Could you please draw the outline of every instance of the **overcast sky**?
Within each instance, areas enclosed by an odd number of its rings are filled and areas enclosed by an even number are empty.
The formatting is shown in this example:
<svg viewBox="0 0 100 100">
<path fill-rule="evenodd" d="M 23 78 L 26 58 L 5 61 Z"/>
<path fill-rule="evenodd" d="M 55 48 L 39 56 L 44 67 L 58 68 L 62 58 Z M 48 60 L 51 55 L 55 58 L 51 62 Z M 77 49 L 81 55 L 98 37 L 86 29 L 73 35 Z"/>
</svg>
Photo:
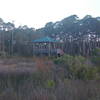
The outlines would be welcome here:
<svg viewBox="0 0 100 100">
<path fill-rule="evenodd" d="M 100 16 L 100 0 L 0 0 L 0 17 L 6 21 L 10 21 L 14 20 L 16 25 L 28 25 L 30 27 L 39 28 L 45 25 L 47 22 L 52 21 L 54 21 L 52 22 L 58 21 L 66 17 L 71 15 L 76 14 L 81 18 L 86 15 L 88 14 L 93 16 L 95 16 L 93 17 Z"/>
</svg>

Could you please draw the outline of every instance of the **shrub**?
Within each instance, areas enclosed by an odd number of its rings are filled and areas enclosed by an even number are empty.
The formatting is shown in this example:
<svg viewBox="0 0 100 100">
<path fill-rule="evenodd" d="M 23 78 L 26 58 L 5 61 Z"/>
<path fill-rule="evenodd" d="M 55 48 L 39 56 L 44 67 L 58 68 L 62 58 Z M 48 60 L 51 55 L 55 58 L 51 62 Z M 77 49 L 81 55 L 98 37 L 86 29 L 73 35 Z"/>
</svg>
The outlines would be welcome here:
<svg viewBox="0 0 100 100">
<path fill-rule="evenodd" d="M 82 56 L 77 56 L 73 57 L 75 56 L 64 55 L 64 56 L 58 58 L 54 60 L 55 64 L 61 65 L 59 66 L 63 68 L 66 70 L 67 75 L 65 75 L 69 77 L 67 78 L 74 79 L 82 79 L 86 80 L 99 79 L 98 75 L 99 71 L 98 73 L 98 68 L 97 67 L 93 67 L 89 60 L 89 59 L 86 58 Z M 97 61 L 100 62 L 100 60 Z"/>
<path fill-rule="evenodd" d="M 72 64 L 73 58 L 74 57 L 69 55 L 66 55 L 59 57 L 55 59 L 54 58 L 54 63 L 57 64 Z"/>
<path fill-rule="evenodd" d="M 95 64 L 99 66 L 100 64 L 100 48 L 96 48 L 95 50 L 94 48 L 93 55 L 91 61 Z"/>
<path fill-rule="evenodd" d="M 55 82 L 52 80 L 47 80 L 46 83 L 47 88 L 51 88 L 55 87 Z"/>
<path fill-rule="evenodd" d="M 100 48 L 96 48 L 93 50 L 93 54 L 91 55 L 96 56 L 100 56 Z"/>
<path fill-rule="evenodd" d="M 86 73 L 85 74 L 86 77 L 85 78 L 89 80 L 98 79 L 99 79 L 98 75 L 97 77 L 98 71 L 96 67 L 91 67 L 93 68 L 88 68 Z"/>
<path fill-rule="evenodd" d="M 93 56 L 91 60 L 93 63 L 99 66 L 100 64 L 100 56 Z"/>
</svg>

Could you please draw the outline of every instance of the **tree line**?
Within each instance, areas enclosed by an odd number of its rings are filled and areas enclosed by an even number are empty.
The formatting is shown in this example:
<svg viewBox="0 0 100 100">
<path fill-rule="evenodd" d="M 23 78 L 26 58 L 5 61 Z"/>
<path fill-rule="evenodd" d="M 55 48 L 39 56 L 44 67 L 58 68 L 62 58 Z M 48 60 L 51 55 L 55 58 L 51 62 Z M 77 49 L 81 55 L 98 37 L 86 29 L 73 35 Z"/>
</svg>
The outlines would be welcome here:
<svg viewBox="0 0 100 100">
<path fill-rule="evenodd" d="M 79 19 L 77 15 L 72 15 L 68 17 L 63 19 L 63 20 L 55 22 L 56 23 L 50 22 L 49 22 L 43 27 L 39 29 L 31 28 L 26 25 L 21 26 L 17 27 L 15 27 L 15 24 L 11 22 L 4 22 L 3 19 L 0 18 L 0 48 L 1 54 L 7 53 L 5 54 L 10 55 L 23 55 L 27 56 L 32 55 L 32 45 L 29 43 L 33 40 L 41 37 L 48 36 L 52 37 L 53 38 L 62 42 L 63 42 L 63 49 L 65 53 L 72 55 L 79 55 L 88 56 L 92 55 L 93 50 L 100 47 L 100 17 L 97 17 L 95 18 L 89 15 L 85 16 L 83 19 Z"/>
</svg>

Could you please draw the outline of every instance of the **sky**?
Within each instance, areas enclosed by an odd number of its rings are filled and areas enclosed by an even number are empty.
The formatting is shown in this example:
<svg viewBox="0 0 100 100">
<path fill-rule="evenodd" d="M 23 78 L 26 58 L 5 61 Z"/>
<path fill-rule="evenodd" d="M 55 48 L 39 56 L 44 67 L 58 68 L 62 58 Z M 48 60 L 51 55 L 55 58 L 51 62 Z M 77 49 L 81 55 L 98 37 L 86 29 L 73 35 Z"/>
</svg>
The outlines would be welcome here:
<svg viewBox="0 0 100 100">
<path fill-rule="evenodd" d="M 58 21 L 64 18 L 74 14 L 78 15 L 81 18 L 85 16 L 86 15 L 93 15 L 91 16 L 96 17 L 100 16 L 100 0 L 0 0 L 0 18 L 7 22 L 9 21 L 12 22 L 13 20 L 16 26 L 23 25 L 28 25 L 30 27 L 39 28 L 43 27 L 46 23 L 51 21 L 54 22 Z"/>
</svg>

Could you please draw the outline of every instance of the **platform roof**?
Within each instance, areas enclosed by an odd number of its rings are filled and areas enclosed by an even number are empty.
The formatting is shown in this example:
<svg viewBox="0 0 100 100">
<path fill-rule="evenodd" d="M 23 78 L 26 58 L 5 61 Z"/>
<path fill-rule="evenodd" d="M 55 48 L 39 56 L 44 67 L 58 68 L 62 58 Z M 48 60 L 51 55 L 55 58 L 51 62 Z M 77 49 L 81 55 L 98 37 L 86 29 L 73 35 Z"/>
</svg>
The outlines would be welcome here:
<svg viewBox="0 0 100 100">
<path fill-rule="evenodd" d="M 59 42 L 59 41 L 47 36 L 45 37 L 34 40 L 31 41 L 34 43 L 54 43 Z"/>
</svg>

